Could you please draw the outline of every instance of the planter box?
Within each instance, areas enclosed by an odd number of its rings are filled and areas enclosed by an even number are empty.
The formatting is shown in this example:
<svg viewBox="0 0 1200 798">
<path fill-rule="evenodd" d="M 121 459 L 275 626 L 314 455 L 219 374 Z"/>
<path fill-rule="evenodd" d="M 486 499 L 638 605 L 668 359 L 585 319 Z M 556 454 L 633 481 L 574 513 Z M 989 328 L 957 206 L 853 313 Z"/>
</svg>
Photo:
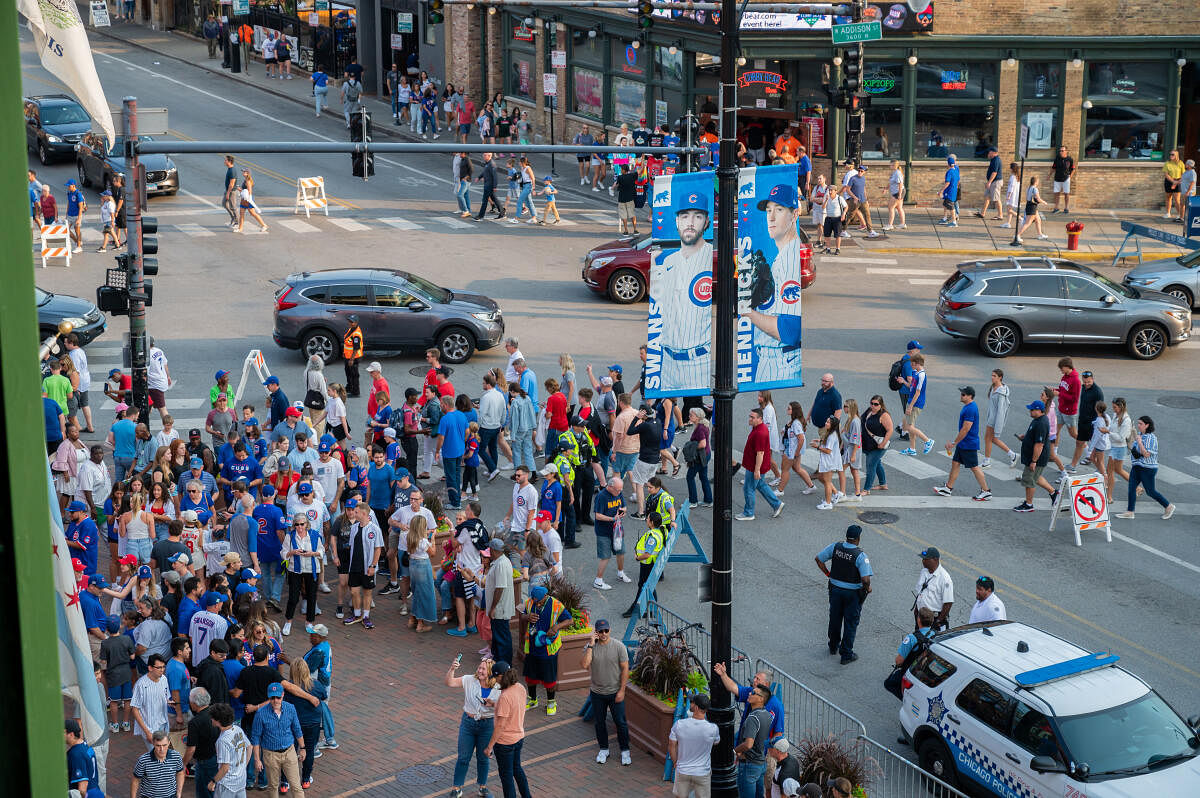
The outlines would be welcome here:
<svg viewBox="0 0 1200 798">
<path fill-rule="evenodd" d="M 638 749 L 650 755 L 659 762 L 664 762 L 670 731 L 674 721 L 674 707 L 661 701 L 654 696 L 629 683 L 626 688 L 625 699 L 625 708 L 632 748 Z"/>
<path fill-rule="evenodd" d="M 592 632 L 577 634 L 562 634 L 563 643 L 558 654 L 558 691 L 581 689 L 588 689 L 590 685 L 590 673 L 581 667 L 584 648 L 592 637 Z M 514 655 L 514 666 L 524 661 L 524 633 L 527 627 L 523 624 L 513 627 Z"/>
</svg>

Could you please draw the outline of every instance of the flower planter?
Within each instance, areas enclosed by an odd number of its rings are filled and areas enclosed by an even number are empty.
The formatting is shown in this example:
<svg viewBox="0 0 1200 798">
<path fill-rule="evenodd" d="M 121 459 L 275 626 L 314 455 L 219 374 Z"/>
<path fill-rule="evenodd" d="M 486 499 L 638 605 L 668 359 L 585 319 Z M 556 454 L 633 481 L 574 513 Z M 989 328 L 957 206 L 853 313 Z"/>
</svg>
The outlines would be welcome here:
<svg viewBox="0 0 1200 798">
<path fill-rule="evenodd" d="M 631 743 L 631 747 L 642 751 L 650 755 L 659 762 L 664 762 L 670 731 L 673 724 L 675 707 L 667 704 L 629 682 L 626 688 L 625 697 L 625 708 Z"/>
<path fill-rule="evenodd" d="M 585 646 L 591 641 L 593 634 L 590 630 L 582 633 L 572 634 L 563 633 L 562 637 L 563 643 L 559 652 L 558 691 L 578 689 L 590 689 L 590 673 L 581 666 Z"/>
</svg>

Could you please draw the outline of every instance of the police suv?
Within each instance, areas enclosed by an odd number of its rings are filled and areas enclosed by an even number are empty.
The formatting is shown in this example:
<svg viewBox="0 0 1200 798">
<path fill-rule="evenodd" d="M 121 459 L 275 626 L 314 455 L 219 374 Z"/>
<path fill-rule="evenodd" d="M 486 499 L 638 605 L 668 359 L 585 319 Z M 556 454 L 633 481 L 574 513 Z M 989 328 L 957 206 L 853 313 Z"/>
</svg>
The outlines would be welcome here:
<svg viewBox="0 0 1200 798">
<path fill-rule="evenodd" d="M 1185 721 L 1145 682 L 1116 665 L 1117 655 L 1091 653 L 1048 633 L 1020 623 L 997 621 L 964 626 L 935 636 L 917 655 L 904 675 L 900 721 L 918 753 L 921 768 L 962 789 L 978 785 L 1003 798 L 1113 798 L 1117 796 L 1200 796 L 1200 715 Z"/>
</svg>

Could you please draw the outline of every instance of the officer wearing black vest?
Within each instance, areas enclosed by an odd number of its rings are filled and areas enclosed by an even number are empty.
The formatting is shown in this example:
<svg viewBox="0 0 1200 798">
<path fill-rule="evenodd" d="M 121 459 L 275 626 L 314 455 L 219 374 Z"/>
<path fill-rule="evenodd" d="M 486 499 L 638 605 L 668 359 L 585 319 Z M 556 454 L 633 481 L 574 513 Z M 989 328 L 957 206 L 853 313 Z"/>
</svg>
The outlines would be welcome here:
<svg viewBox="0 0 1200 798">
<path fill-rule="evenodd" d="M 858 659 L 858 655 L 852 650 L 861 612 L 862 603 L 871 590 L 870 584 L 872 573 L 868 557 L 858 546 L 862 531 L 859 525 L 849 525 L 846 531 L 846 540 L 827 546 L 814 559 L 818 567 L 829 579 L 829 607 L 828 646 L 830 655 L 841 653 L 841 664 L 848 664 Z"/>
</svg>

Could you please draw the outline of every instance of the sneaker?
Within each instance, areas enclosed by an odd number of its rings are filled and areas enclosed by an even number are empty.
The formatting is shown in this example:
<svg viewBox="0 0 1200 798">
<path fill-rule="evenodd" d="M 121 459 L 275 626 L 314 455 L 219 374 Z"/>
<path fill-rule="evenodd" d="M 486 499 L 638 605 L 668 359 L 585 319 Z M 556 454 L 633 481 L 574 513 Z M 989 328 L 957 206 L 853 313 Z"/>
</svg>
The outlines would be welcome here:
<svg viewBox="0 0 1200 798">
<path fill-rule="evenodd" d="M 407 616 L 409 613 L 409 609 L 407 604 L 403 603 L 402 602 L 399 613 L 402 616 Z"/>
<path fill-rule="evenodd" d="M 957 222 L 951 222 L 946 224 L 946 226 L 951 228 L 955 228 L 959 226 Z"/>
<path fill-rule="evenodd" d="M 933 487 L 934 492 L 939 495 L 944 496 L 952 496 L 952 488 L 945 485 Z"/>
<path fill-rule="evenodd" d="M 364 628 L 369 629 L 373 629 L 375 626 L 371 619 L 367 617 L 363 619 L 363 624 Z"/>
<path fill-rule="evenodd" d="M 631 583 L 632 581 L 630 577 L 623 571 L 618 570 L 618 577 L 622 583 Z"/>
<path fill-rule="evenodd" d="M 592 189 L 593 192 L 600 192 L 601 188 L 597 186 L 593 186 Z"/>
<path fill-rule="evenodd" d="M 622 766 L 627 766 L 631 765 L 631 752 L 627 750 L 621 752 L 620 762 Z"/>
<path fill-rule="evenodd" d="M 498 469 L 488 474 L 487 478 L 487 482 L 491 482 L 495 480 L 500 474 L 500 470 Z"/>
<path fill-rule="evenodd" d="M 613 588 L 601 579 L 596 579 L 593 583 L 593 588 L 600 590 L 610 590 Z"/>
<path fill-rule="evenodd" d="M 883 231 L 887 232 L 891 231 L 895 229 L 892 225 L 886 225 L 882 227 Z"/>
<path fill-rule="evenodd" d="M 336 739 L 326 740 L 318 747 L 326 749 L 335 750 L 339 748 L 340 746 Z"/>
<path fill-rule="evenodd" d="M 1176 506 L 1172 503 L 1166 507 L 1164 512 L 1161 516 L 1162 520 L 1169 520 L 1174 514 L 1176 510 Z"/>
<path fill-rule="evenodd" d="M 630 518 L 631 517 L 635 519 L 643 519 L 647 516 L 645 512 L 636 512 L 631 514 Z"/>
<path fill-rule="evenodd" d="M 1171 214 L 1167 213 L 1162 216 L 1162 218 L 1167 219 L 1171 219 L 1173 218 Z"/>
<path fill-rule="evenodd" d="M 990 458 L 984 457 L 981 462 L 979 467 L 983 468 L 990 468 L 992 464 Z"/>
<path fill-rule="evenodd" d="M 120 725 L 115 722 L 110 722 L 108 725 L 110 733 L 115 734 L 120 731 Z"/>
<path fill-rule="evenodd" d="M 127 721 L 123 721 L 121 725 L 121 730 L 124 732 L 130 732 L 132 728 L 131 726 L 131 722 Z"/>
<path fill-rule="evenodd" d="M 782 498 L 785 494 L 786 493 L 782 490 L 777 489 L 773 491 L 775 495 L 776 496 Z"/>
<path fill-rule="evenodd" d="M 851 234 L 847 231 L 842 231 L 840 235 L 840 238 L 848 239 L 852 238 Z"/>
<path fill-rule="evenodd" d="M 526 710 L 538 707 L 539 702 L 538 698 L 532 697 L 527 699 L 526 706 Z"/>
<path fill-rule="evenodd" d="M 1025 243 L 1024 242 L 1022 238 L 1018 237 L 1015 240 L 1017 245 L 1021 245 Z"/>
<path fill-rule="evenodd" d="M 313 780 L 311 777 L 307 780 L 303 781 L 301 785 L 303 790 L 309 790 L 313 784 Z M 320 757 L 320 752 L 318 751 L 314 754 L 314 758 Z"/>
<path fill-rule="evenodd" d="M 318 749 L 314 751 L 313 756 L 314 759 L 322 757 L 322 752 Z M 306 790 L 308 787 L 307 782 L 304 786 Z"/>
<path fill-rule="evenodd" d="M 1001 228 L 1006 229 L 1011 229 L 1011 224 L 1007 222 L 1004 223 L 998 226 Z"/>
<path fill-rule="evenodd" d="M 909 456 L 916 456 L 917 452 L 914 448 L 910 447 L 900 451 L 899 454 Z"/>
<path fill-rule="evenodd" d="M 699 502 L 690 502 L 688 503 L 689 509 L 694 509 L 700 506 Z M 782 495 L 777 490 L 776 494 L 778 495 Z"/>
<path fill-rule="evenodd" d="M 780 481 L 780 477 L 771 477 L 768 481 L 769 486 L 774 487 L 778 485 Z"/>
<path fill-rule="evenodd" d="M 772 518 L 778 518 L 782 512 L 785 506 L 785 502 L 780 502 L 778 506 L 774 510 L 772 513 Z"/>
<path fill-rule="evenodd" d="M 1057 503 L 1060 493 L 1060 491 L 1056 489 L 1050 495 L 1050 502 L 1052 507 Z"/>
<path fill-rule="evenodd" d="M 835 491 L 832 497 L 832 504 L 837 504 L 841 502 L 845 498 L 845 494 L 839 491 Z"/>
<path fill-rule="evenodd" d="M 285 784 L 280 784 L 278 788 L 279 795 L 285 794 L 290 791 L 290 786 Z"/>
<path fill-rule="evenodd" d="M 464 638 L 468 636 L 467 630 L 460 630 L 456 628 L 452 628 L 447 630 L 447 635 L 460 638 Z"/>
<path fill-rule="evenodd" d="M 932 450 L 933 450 L 935 442 L 933 439 L 930 439 L 925 442 L 923 450 L 921 455 L 929 455 Z"/>
<path fill-rule="evenodd" d="M 817 490 L 816 484 L 812 486 L 807 487 L 802 490 L 802 495 L 810 495 Z"/>
<path fill-rule="evenodd" d="M 605 764 L 609 756 L 609 752 L 608 749 L 601 749 L 597 754 L 595 761 L 599 764 Z"/>
<path fill-rule="evenodd" d="M 880 236 L 880 232 L 873 230 L 868 232 L 867 238 L 872 238 L 870 239 L 876 238 Z"/>
<path fill-rule="evenodd" d="M 343 620 L 343 624 L 347 626 L 352 625 L 361 621 L 362 620 L 361 616 L 349 615 Z"/>
<path fill-rule="evenodd" d="M 1022 513 L 1029 513 L 1034 511 L 1034 506 L 1026 502 L 1022 502 L 1013 508 L 1014 511 Z"/>
<path fill-rule="evenodd" d="M 988 501 L 992 497 L 992 493 L 988 490 L 983 490 L 971 498 L 973 501 L 980 502 Z"/>
<path fill-rule="evenodd" d="M 332 591 L 330 587 L 326 582 L 321 582 L 318 586 L 319 592 L 328 594 Z"/>
<path fill-rule="evenodd" d="M 557 705 L 555 700 L 549 700 L 547 704 L 546 711 L 546 715 L 551 716 L 556 715 L 557 709 Z"/>
<path fill-rule="evenodd" d="M 752 514 L 748 514 L 742 513 L 735 516 L 735 520 L 740 521 L 751 521 L 755 520 L 755 516 Z"/>
<path fill-rule="evenodd" d="M 816 509 L 821 510 L 833 510 L 833 504 L 829 502 L 822 502 L 818 504 Z"/>
<path fill-rule="evenodd" d="M 580 185 L 586 185 L 587 179 L 585 178 L 581 178 L 580 181 Z"/>
<path fill-rule="evenodd" d="M 290 635 L 291 631 L 292 625 L 291 621 L 286 621 L 282 629 L 282 635 L 286 636 Z"/>
<path fill-rule="evenodd" d="M 1115 515 L 1116 518 L 1125 519 L 1131 520 L 1135 518 L 1134 512 L 1128 511 L 1120 512 Z"/>
<path fill-rule="evenodd" d="M 907 225 L 906 223 L 902 223 L 896 228 L 900 230 L 905 230 L 907 229 Z"/>
<path fill-rule="evenodd" d="M 344 610 L 343 605 L 337 605 L 335 613 L 335 617 L 339 619 L 344 619 Z"/>
<path fill-rule="evenodd" d="M 397 582 L 389 582 L 379 593 L 380 596 L 393 594 L 399 592 L 400 587 Z"/>
<path fill-rule="evenodd" d="M 1051 237 L 1045 234 L 1039 234 L 1037 237 L 1038 240 L 1047 240 Z"/>
<path fill-rule="evenodd" d="M 949 220 L 947 218 L 943 218 L 935 223 L 935 224 L 940 225 L 945 225 L 949 224 Z"/>
<path fill-rule="evenodd" d="M 1014 451 L 1010 451 L 1009 454 L 1010 463 L 1010 467 L 1016 467 L 1019 461 L 1019 457 L 1018 453 Z"/>
<path fill-rule="evenodd" d="M 78 254 L 82 252 L 83 251 L 81 246 L 77 246 L 72 250 L 73 254 Z"/>
<path fill-rule="evenodd" d="M 615 196 L 614 193 L 614 187 L 610 185 L 608 188 L 608 192 L 610 196 Z"/>
</svg>

